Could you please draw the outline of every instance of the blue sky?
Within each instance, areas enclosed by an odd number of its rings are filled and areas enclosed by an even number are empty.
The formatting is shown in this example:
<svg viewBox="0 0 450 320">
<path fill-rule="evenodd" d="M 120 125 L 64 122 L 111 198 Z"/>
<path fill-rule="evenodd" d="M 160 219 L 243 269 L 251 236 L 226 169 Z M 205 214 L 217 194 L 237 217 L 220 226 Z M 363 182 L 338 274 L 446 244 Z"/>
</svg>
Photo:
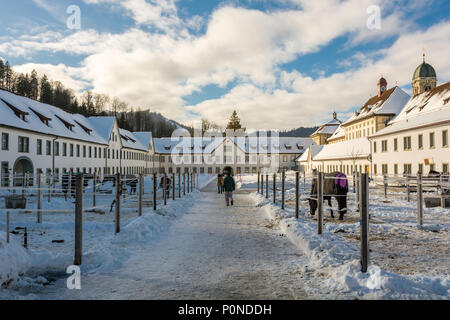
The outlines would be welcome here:
<svg viewBox="0 0 450 320">
<path fill-rule="evenodd" d="M 194 123 L 203 116 L 222 125 L 235 108 L 248 128 L 292 128 L 304 125 L 315 125 L 327 120 L 335 109 L 343 120 L 376 92 L 376 83 L 381 74 L 387 78 L 389 86 L 398 85 L 410 94 L 412 73 L 421 60 L 422 50 L 426 51 L 426 60 L 436 68 L 439 83 L 447 82 L 450 77 L 448 55 L 450 47 L 450 2 L 443 0 L 401 1 L 329 0 L 316 1 L 298 0 L 231 0 L 227 1 L 203 0 L 17 0 L 4 3 L 0 12 L 0 57 L 9 61 L 17 71 L 28 72 L 34 69 L 64 83 L 79 92 L 89 89 L 121 98 L 136 107 L 148 108 L 185 123 Z M 66 12 L 69 5 L 78 5 L 81 13 L 81 30 L 69 30 L 65 24 L 69 16 Z M 369 29 L 366 24 L 371 14 L 365 10 L 375 4 L 381 12 L 380 28 Z"/>
</svg>

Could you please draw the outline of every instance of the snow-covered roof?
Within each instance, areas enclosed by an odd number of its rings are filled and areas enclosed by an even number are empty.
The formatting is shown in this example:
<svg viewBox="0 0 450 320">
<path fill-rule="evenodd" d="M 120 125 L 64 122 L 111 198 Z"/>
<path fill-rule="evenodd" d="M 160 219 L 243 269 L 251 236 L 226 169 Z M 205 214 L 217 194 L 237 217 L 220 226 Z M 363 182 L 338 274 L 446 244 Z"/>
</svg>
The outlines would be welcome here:
<svg viewBox="0 0 450 320">
<path fill-rule="evenodd" d="M 94 122 L 80 114 L 72 114 L 56 107 L 33 100 L 25 97 L 19 96 L 7 91 L 0 90 L 0 112 L 2 116 L 0 118 L 0 124 L 24 130 L 28 130 L 39 133 L 102 144 L 108 144 L 109 139 L 105 139 L 104 135 L 99 133 L 104 129 L 97 126 L 95 120 Z"/>
<path fill-rule="evenodd" d="M 350 124 L 356 121 L 375 115 L 379 115 L 383 114 L 392 115 L 398 115 L 410 98 L 410 96 L 402 89 L 396 86 L 382 93 L 380 97 L 376 96 L 371 97 L 360 109 L 360 110 L 354 113 L 343 125 L 345 126 Z"/>
<path fill-rule="evenodd" d="M 236 137 L 231 140 L 236 144 L 236 146 L 247 153 L 270 153 L 293 154 L 300 154 L 304 152 L 308 146 L 314 143 L 311 138 L 299 137 L 286 137 L 272 138 L 256 137 Z M 203 138 L 193 138 L 185 137 L 182 142 L 176 138 L 154 138 L 155 151 L 156 153 L 165 154 L 169 154 L 173 152 L 182 151 L 181 149 L 176 150 L 177 146 L 179 148 L 185 144 L 189 153 L 211 153 L 222 143 L 227 139 L 225 137 Z"/>
<path fill-rule="evenodd" d="M 313 155 L 313 160 L 321 160 L 342 159 L 365 158 L 370 155 L 370 141 L 366 137 L 352 140 L 348 140 L 331 144 L 324 145 L 322 149 L 314 156 Z"/>
<path fill-rule="evenodd" d="M 90 117 L 88 118 L 89 120 L 93 125 L 104 140 L 109 141 L 115 122 L 115 117 L 107 116 L 103 117 L 93 116 L 95 117 Z"/>
<path fill-rule="evenodd" d="M 144 132 L 133 132 L 134 136 L 148 149 L 150 147 L 152 140 L 152 132 L 146 131 L 147 132 L 142 131 Z"/>
<path fill-rule="evenodd" d="M 139 138 L 133 133 L 127 130 L 123 129 L 119 129 L 120 137 L 121 135 L 122 144 L 124 148 L 134 149 L 144 151 L 148 151 L 149 148 L 148 145 L 143 144 Z"/>
<path fill-rule="evenodd" d="M 176 137 L 172 138 L 154 138 L 153 140 L 155 151 L 155 153 L 161 154 L 182 153 L 192 153 L 196 154 L 207 153 L 212 153 L 225 139 L 221 137 L 204 137 L 206 138 L 196 137 L 193 138 L 189 137 L 180 138 Z"/>
<path fill-rule="evenodd" d="M 324 146 L 322 145 L 310 145 L 306 150 L 296 161 L 301 162 L 306 162 L 310 159 L 309 158 L 310 153 L 312 158 L 314 159 L 315 156 L 322 150 Z"/>
<path fill-rule="evenodd" d="M 434 124 L 442 122 L 450 122 L 450 81 L 431 90 L 422 93 L 411 98 L 401 111 L 398 116 L 393 119 L 389 122 L 389 125 L 371 136 L 378 136 L 396 132 Z"/>
<path fill-rule="evenodd" d="M 341 124 L 343 122 L 336 118 L 336 113 L 334 113 L 333 116 L 332 120 L 320 126 L 311 136 L 313 136 L 319 134 L 323 134 L 332 135 L 337 129 Z"/>
<path fill-rule="evenodd" d="M 340 138 L 345 137 L 345 129 L 344 129 L 341 124 L 335 131 L 332 135 L 332 136 L 329 137 L 327 141 L 331 141 L 335 139 L 339 139 Z"/>
</svg>

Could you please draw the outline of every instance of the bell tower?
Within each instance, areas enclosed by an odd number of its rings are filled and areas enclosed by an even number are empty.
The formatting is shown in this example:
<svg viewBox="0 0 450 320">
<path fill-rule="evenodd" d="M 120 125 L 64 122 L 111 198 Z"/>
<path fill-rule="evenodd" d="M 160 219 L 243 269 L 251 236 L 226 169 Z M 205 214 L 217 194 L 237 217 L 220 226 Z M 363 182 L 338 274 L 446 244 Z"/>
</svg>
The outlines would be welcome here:
<svg viewBox="0 0 450 320">
<path fill-rule="evenodd" d="M 381 96 L 387 89 L 387 82 L 386 80 L 382 75 L 378 82 L 377 87 L 378 85 L 378 97 L 382 97 Z"/>
<path fill-rule="evenodd" d="M 425 53 L 423 53 L 423 63 L 417 67 L 413 75 L 412 88 L 413 86 L 413 95 L 415 96 L 424 92 L 430 90 L 434 89 L 436 87 L 437 83 L 436 73 L 433 67 L 429 64 L 425 62 Z"/>
</svg>

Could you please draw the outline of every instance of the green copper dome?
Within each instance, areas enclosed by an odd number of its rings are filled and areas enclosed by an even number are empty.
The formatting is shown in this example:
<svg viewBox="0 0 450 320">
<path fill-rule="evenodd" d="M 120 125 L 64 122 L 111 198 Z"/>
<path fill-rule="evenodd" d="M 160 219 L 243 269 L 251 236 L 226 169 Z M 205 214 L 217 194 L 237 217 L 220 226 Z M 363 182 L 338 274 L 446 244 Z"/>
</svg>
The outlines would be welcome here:
<svg viewBox="0 0 450 320">
<path fill-rule="evenodd" d="M 417 67 L 413 75 L 413 80 L 417 78 L 432 77 L 436 78 L 436 73 L 433 67 L 425 62 L 422 63 L 422 64 Z"/>
</svg>

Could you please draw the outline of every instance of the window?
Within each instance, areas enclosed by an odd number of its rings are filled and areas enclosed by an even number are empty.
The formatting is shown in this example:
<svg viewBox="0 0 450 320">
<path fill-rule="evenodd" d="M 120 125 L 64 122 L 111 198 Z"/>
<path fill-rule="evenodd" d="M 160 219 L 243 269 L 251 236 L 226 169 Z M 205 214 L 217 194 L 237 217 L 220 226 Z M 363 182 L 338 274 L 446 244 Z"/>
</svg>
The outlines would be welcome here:
<svg viewBox="0 0 450 320">
<path fill-rule="evenodd" d="M 70 144 L 70 157 L 73 157 L 74 155 L 74 145 L 72 144 Z"/>
<path fill-rule="evenodd" d="M 37 155 L 42 155 L 42 141 L 41 139 L 37 139 L 37 149 L 36 151 Z"/>
<path fill-rule="evenodd" d="M 382 152 L 387 152 L 387 140 L 383 140 L 382 143 Z"/>
<path fill-rule="evenodd" d="M 376 153 L 377 151 L 377 144 L 375 141 L 373 144 L 373 152 Z"/>
<path fill-rule="evenodd" d="M 377 166 L 378 165 L 374 164 L 374 173 L 376 176 L 377 172 Z"/>
<path fill-rule="evenodd" d="M 18 139 L 18 152 L 24 153 L 28 153 L 29 151 L 29 138 L 27 137 L 23 137 L 19 136 Z"/>
<path fill-rule="evenodd" d="M 4 187 L 8 187 L 9 185 L 9 163 L 7 162 L 1 162 L 1 185 Z"/>
<path fill-rule="evenodd" d="M 55 142 L 54 145 L 54 154 L 57 156 L 59 156 L 59 142 Z"/>
<path fill-rule="evenodd" d="M 387 175 L 388 173 L 388 165 L 386 164 L 382 164 L 382 173 L 383 175 Z"/>
<path fill-rule="evenodd" d="M 448 130 L 444 130 L 443 132 L 442 130 L 442 147 L 448 147 Z"/>
<path fill-rule="evenodd" d="M 435 146 L 435 136 L 434 132 L 431 132 L 429 135 L 429 140 L 430 148 L 434 148 Z"/>
<path fill-rule="evenodd" d="M 2 133 L 2 150 L 9 150 L 9 134 L 7 133 Z"/>
<path fill-rule="evenodd" d="M 92 148 L 93 147 L 89 146 L 88 153 L 89 158 L 92 158 Z"/>
<path fill-rule="evenodd" d="M 287 162 L 287 156 L 285 155 L 283 155 L 283 162 Z"/>
<path fill-rule="evenodd" d="M 80 150 L 80 145 L 77 144 L 76 147 L 76 157 L 80 157 L 80 153 L 81 149 Z M 78 170 L 77 170 L 78 172 L 80 171 Z"/>
<path fill-rule="evenodd" d="M 397 175 L 398 173 L 398 164 L 394 164 L 394 175 Z"/>
<path fill-rule="evenodd" d="M 86 158 L 86 146 L 83 145 L 83 158 Z"/>
<path fill-rule="evenodd" d="M 404 164 L 404 169 L 403 173 L 406 174 L 411 174 L 412 170 L 412 168 L 411 164 Z"/>
<path fill-rule="evenodd" d="M 447 163 L 443 163 L 442 167 L 442 171 L 444 174 L 448 174 L 449 172 L 449 164 Z"/>
<path fill-rule="evenodd" d="M 404 144 L 403 148 L 404 146 L 404 151 L 408 151 L 411 150 L 411 138 L 410 136 L 408 137 L 404 137 L 403 140 Z"/>
<path fill-rule="evenodd" d="M 418 137 L 418 147 L 419 149 L 423 149 L 423 136 L 421 133 Z"/>
<path fill-rule="evenodd" d="M 64 157 L 67 156 L 67 143 L 63 143 L 63 155 Z"/>
<path fill-rule="evenodd" d="M 47 140 L 46 143 L 46 155 L 51 155 L 51 141 Z"/>
<path fill-rule="evenodd" d="M 418 168 L 418 173 L 421 173 L 422 175 L 423 171 L 423 164 L 421 163 L 419 163 Z"/>
<path fill-rule="evenodd" d="M 398 140 L 396 137 L 394 140 L 394 150 L 395 152 L 398 151 Z"/>
</svg>

